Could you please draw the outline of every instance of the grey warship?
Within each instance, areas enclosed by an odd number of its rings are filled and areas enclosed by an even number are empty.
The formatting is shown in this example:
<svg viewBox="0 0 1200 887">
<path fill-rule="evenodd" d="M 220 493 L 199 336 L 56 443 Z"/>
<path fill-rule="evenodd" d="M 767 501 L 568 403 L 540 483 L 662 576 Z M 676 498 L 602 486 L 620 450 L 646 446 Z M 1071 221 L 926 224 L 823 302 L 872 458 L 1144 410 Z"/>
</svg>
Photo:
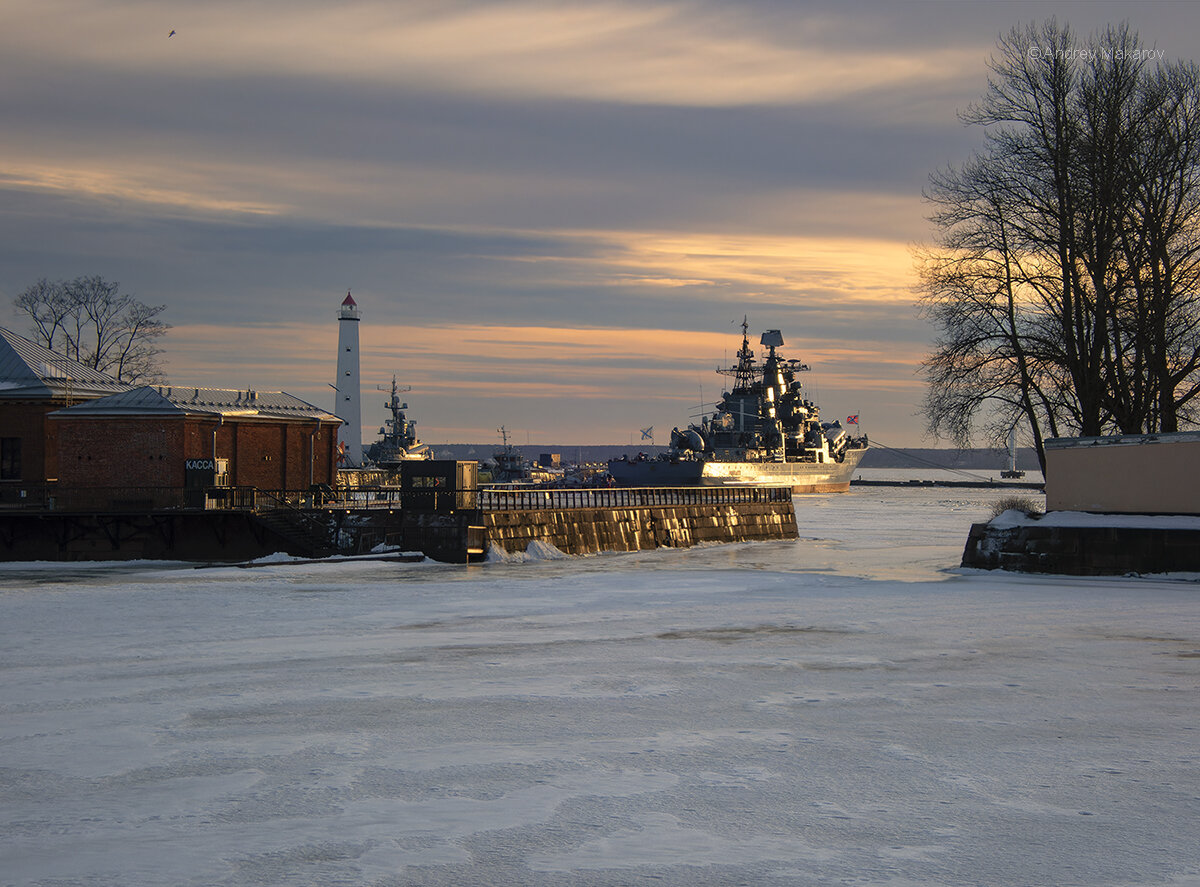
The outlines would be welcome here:
<svg viewBox="0 0 1200 887">
<path fill-rule="evenodd" d="M 718 368 L 719 373 L 734 378 L 731 390 L 724 392 L 713 414 L 683 431 L 672 429 L 670 451 L 656 458 L 610 460 L 607 467 L 615 483 L 624 486 L 725 485 L 790 485 L 796 493 L 846 492 L 853 473 L 868 448 L 867 436 L 850 436 L 840 422 L 822 423 L 818 406 L 806 397 L 797 374 L 809 370 L 802 362 L 781 357 L 775 350 L 785 345 L 780 330 L 766 330 L 759 341 L 769 351 L 761 364 L 749 346 L 748 323 L 744 318 L 737 366 Z"/>
<path fill-rule="evenodd" d="M 432 459 L 427 445 L 421 443 L 417 437 L 415 422 L 408 420 L 405 412 L 408 408 L 408 404 L 401 401 L 399 395 L 401 391 L 397 384 L 397 378 L 393 375 L 390 397 L 386 405 L 392 417 L 378 430 L 382 438 L 368 449 L 369 460 L 381 469 L 396 470 L 403 461 Z M 404 391 L 410 390 L 407 386 Z"/>
</svg>

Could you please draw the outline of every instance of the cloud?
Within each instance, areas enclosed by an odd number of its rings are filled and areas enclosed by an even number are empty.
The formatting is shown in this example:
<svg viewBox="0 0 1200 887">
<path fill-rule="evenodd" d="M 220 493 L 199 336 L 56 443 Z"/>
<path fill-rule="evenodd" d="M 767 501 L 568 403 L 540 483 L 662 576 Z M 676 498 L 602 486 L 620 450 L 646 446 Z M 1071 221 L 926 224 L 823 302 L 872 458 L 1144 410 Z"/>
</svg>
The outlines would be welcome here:
<svg viewBox="0 0 1200 887">
<path fill-rule="evenodd" d="M 567 444 L 619 443 L 634 426 L 686 424 L 702 397 L 711 404 L 726 381 L 714 369 L 735 362 L 741 331 L 731 324 L 725 332 L 675 328 L 567 328 L 473 323 L 430 325 L 372 323 L 366 314 L 361 329 L 365 440 L 371 441 L 384 418 L 384 394 L 393 374 L 413 391 L 406 396 L 427 440 L 439 442 L 489 441 L 499 423 L 538 434 L 543 441 Z M 177 326 L 169 337 L 170 371 L 172 384 L 285 390 L 328 409 L 335 406 L 331 387 L 336 361 L 337 326 L 332 317 L 323 324 L 288 322 L 268 325 Z M 813 369 L 802 378 L 832 418 L 845 411 L 881 411 L 920 400 L 920 383 L 908 369 L 920 358 L 918 347 L 813 338 L 784 329 L 787 355 L 804 359 Z M 750 339 L 757 349 L 758 326 Z"/>
<path fill-rule="evenodd" d="M 56 53 L 65 40 L 72 43 L 74 62 L 148 74 L 169 68 L 192 76 L 285 77 L 373 84 L 418 83 L 427 90 L 501 97 L 564 98 L 632 104 L 716 107 L 752 104 L 828 104 L 884 88 L 933 86 L 953 71 L 978 63 L 978 47 L 950 43 L 914 53 L 883 35 L 865 42 L 863 27 L 851 28 L 848 14 L 748 4 L 737 11 L 725 4 L 604 2 L 547 6 L 539 2 L 461 3 L 302 2 L 246 4 L 230 0 L 172 6 L 156 2 L 116 2 L 100 5 L 84 0 L 44 0 L 9 14 L 8 33 L 20 35 L 19 48 L 30 54 Z"/>
<path fill-rule="evenodd" d="M 181 383 L 288 389 L 318 402 L 329 394 L 336 307 L 348 287 L 364 307 L 364 354 L 376 383 L 406 376 L 420 422 L 445 434 L 489 434 L 499 423 L 594 441 L 642 425 L 681 421 L 721 382 L 711 370 L 737 343 L 736 322 L 781 328 L 823 395 L 919 438 L 919 363 L 931 333 L 912 308 L 910 244 L 927 236 L 920 191 L 930 170 L 966 158 L 981 135 L 960 125 L 954 113 L 981 94 L 996 34 L 1056 10 L 1041 4 L 858 3 L 701 0 L 606 0 L 582 5 L 470 0 L 187 2 L 183 0 L 43 0 L 6 6 L 0 37 L 0 296 L 10 298 L 37 278 L 101 274 L 148 303 L 167 305 L 169 371 Z M 1171 54 L 1190 51 L 1200 12 L 1185 4 L 1073 5 L 1056 7 L 1081 32 L 1126 16 Z"/>
<path fill-rule="evenodd" d="M 9 169 L 0 173 L 0 190 L 20 190 L 67 196 L 75 200 L 117 203 L 136 202 L 142 213 L 171 213 L 188 216 L 200 214 L 244 214 L 260 216 L 278 214 L 282 209 L 261 203 L 211 194 L 211 187 L 203 187 L 198 183 L 191 191 L 181 187 L 166 187 L 160 184 L 171 179 L 165 172 L 142 168 L 121 170 L 33 165 L 22 169 Z M 214 170 L 207 170 L 206 180 L 219 177 Z"/>
</svg>

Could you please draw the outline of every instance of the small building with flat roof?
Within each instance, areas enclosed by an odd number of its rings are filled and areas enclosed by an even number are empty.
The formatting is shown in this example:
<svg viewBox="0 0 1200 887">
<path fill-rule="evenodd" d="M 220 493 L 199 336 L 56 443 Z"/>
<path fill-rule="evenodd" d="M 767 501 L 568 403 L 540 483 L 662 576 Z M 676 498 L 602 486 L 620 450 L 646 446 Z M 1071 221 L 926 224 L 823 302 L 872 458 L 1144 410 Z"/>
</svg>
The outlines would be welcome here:
<svg viewBox="0 0 1200 887">
<path fill-rule="evenodd" d="M 1046 507 L 1048 511 L 1151 514 L 1200 514 L 1200 431 L 1051 439 L 1046 441 Z"/>
</svg>

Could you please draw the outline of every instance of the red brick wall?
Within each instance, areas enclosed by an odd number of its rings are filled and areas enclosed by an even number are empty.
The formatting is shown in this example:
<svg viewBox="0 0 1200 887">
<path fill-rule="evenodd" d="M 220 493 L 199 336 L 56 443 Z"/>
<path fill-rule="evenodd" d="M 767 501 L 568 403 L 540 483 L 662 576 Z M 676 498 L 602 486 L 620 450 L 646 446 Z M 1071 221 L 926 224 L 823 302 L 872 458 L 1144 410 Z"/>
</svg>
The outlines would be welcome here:
<svg viewBox="0 0 1200 887">
<path fill-rule="evenodd" d="M 53 418 L 49 422 L 57 433 L 57 455 L 59 486 L 65 488 L 118 487 L 182 487 L 184 483 L 183 422 L 182 418 L 128 417 L 108 417 L 82 418 Z"/>
<path fill-rule="evenodd" d="M 334 479 L 337 423 L 323 424 L 313 440 L 316 422 L 229 420 L 219 424 L 216 420 L 193 418 L 111 417 L 51 419 L 49 424 L 57 427 L 60 484 L 65 487 L 183 487 L 185 460 L 214 457 L 214 430 L 216 434 L 215 457 L 229 460 L 229 484 L 236 486 L 253 486 L 266 490 L 306 490 L 310 484 L 310 446 L 316 450 L 311 473 L 312 482 L 332 484 Z"/>
<path fill-rule="evenodd" d="M 336 423 L 323 424 L 318 428 L 315 422 L 288 422 L 240 421 L 227 423 L 218 433 L 217 457 L 230 459 L 230 483 L 239 486 L 251 486 L 271 490 L 292 490 L 307 489 L 311 482 L 333 484 L 333 451 L 336 446 Z"/>
<path fill-rule="evenodd" d="M 337 456 L 337 433 L 340 423 L 322 425 L 321 433 L 317 436 L 316 445 L 316 457 L 314 466 L 315 482 L 336 486 Z"/>
<path fill-rule="evenodd" d="M 48 412 L 62 408 L 66 403 L 46 402 L 0 402 L 0 437 L 15 437 L 21 439 L 21 477 L 19 481 L 4 481 L 4 483 L 38 484 L 55 475 L 53 461 L 52 442 L 48 443 L 45 416 Z"/>
</svg>

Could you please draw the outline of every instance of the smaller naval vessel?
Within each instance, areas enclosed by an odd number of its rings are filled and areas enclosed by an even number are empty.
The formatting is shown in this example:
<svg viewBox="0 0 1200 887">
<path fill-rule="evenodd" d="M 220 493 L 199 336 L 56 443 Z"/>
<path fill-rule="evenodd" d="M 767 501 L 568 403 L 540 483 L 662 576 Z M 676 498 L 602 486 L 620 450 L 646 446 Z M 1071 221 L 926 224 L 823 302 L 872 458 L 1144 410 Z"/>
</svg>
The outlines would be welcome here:
<svg viewBox="0 0 1200 887">
<path fill-rule="evenodd" d="M 615 483 L 626 486 L 725 485 L 790 485 L 794 492 L 840 492 L 848 489 L 853 472 L 869 447 L 867 436 L 850 436 L 840 422 L 822 423 L 818 406 L 806 397 L 797 375 L 810 369 L 800 361 L 782 358 L 776 350 L 785 344 L 779 330 L 768 330 L 761 335 L 761 344 L 769 350 L 761 363 L 749 346 L 747 319 L 742 320 L 743 337 L 736 367 L 718 368 L 718 372 L 734 379 L 730 390 L 725 392 L 712 415 L 684 430 L 672 429 L 669 451 L 657 457 L 624 458 L 608 461 L 608 470 Z"/>
<path fill-rule="evenodd" d="M 560 470 L 551 470 L 526 459 L 517 447 L 509 443 L 509 433 L 504 425 L 497 429 L 502 438 L 502 446 L 494 452 L 492 458 L 482 463 L 480 473 L 480 483 L 493 486 L 518 486 L 543 485 L 561 482 L 563 474 Z"/>
<path fill-rule="evenodd" d="M 432 455 L 429 451 L 427 445 L 421 444 L 416 435 L 416 423 L 408 420 L 405 412 L 409 404 L 401 402 L 396 377 L 393 376 L 390 397 L 386 405 L 391 415 L 380 429 L 381 440 L 372 445 L 369 449 L 368 454 L 372 462 L 380 468 L 391 470 L 399 467 L 400 463 L 413 460 L 431 459 Z M 404 391 L 412 390 L 406 387 Z"/>
</svg>

